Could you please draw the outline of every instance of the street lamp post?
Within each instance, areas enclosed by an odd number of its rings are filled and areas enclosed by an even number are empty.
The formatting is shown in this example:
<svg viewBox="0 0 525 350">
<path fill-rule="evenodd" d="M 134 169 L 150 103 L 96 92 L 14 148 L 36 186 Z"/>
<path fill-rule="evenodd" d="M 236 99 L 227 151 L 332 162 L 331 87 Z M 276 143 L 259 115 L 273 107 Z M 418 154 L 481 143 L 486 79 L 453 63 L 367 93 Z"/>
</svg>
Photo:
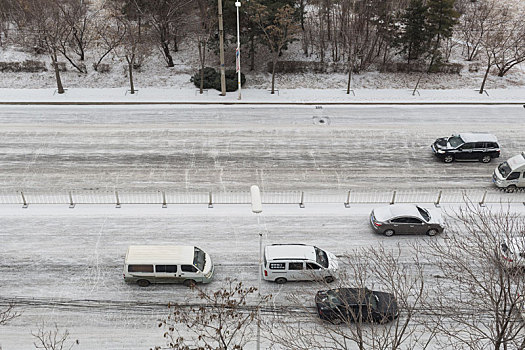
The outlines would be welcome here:
<svg viewBox="0 0 525 350">
<path fill-rule="evenodd" d="M 236 68 L 238 75 L 238 100 L 241 100 L 241 79 L 240 58 L 240 36 L 239 15 L 239 8 L 241 5 L 240 1 L 236 1 L 235 4 L 236 8 L 237 22 L 237 40 L 236 61 Z"/>
<path fill-rule="evenodd" d="M 251 208 L 253 213 L 258 214 L 262 213 L 262 202 L 259 188 L 256 184 L 250 187 L 251 197 Z M 260 292 L 261 290 L 262 268 L 262 232 L 263 231 L 259 230 L 259 262 L 258 285 L 258 296 L 260 302 L 261 296 Z M 260 304 L 257 310 L 257 326 L 256 345 L 256 349 L 260 350 Z M 258 220 L 259 223 L 259 217 Z"/>
</svg>

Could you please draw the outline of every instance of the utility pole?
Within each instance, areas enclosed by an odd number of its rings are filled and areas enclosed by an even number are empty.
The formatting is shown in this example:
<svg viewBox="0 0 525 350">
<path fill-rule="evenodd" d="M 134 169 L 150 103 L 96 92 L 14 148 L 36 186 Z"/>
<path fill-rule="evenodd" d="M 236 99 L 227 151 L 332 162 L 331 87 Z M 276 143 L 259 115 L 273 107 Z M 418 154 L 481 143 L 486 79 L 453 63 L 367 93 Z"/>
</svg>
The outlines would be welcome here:
<svg viewBox="0 0 525 350">
<path fill-rule="evenodd" d="M 222 0 L 218 0 L 218 12 L 219 30 L 220 52 L 220 69 L 221 91 L 221 96 L 226 96 L 225 68 L 224 55 L 224 38 L 223 23 Z"/>
<path fill-rule="evenodd" d="M 240 0 L 236 0 L 235 4 L 237 11 L 236 16 L 237 14 L 237 40 L 236 61 L 236 68 L 238 76 L 238 100 L 241 100 L 241 83 L 240 52 L 240 34 L 239 13 L 239 8 L 241 5 Z"/>
</svg>

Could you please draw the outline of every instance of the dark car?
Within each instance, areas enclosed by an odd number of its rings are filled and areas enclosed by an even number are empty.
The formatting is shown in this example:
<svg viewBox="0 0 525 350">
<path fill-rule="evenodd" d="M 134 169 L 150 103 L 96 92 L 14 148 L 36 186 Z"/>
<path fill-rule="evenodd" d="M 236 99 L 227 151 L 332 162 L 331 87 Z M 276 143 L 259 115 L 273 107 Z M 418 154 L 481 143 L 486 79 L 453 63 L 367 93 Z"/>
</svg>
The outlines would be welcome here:
<svg viewBox="0 0 525 350">
<path fill-rule="evenodd" d="M 436 208 L 427 208 L 413 204 L 393 204 L 391 205 L 378 207 L 373 210 L 370 215 L 370 223 L 372 228 L 377 232 L 389 236 L 400 233 L 407 234 L 425 234 L 432 236 L 443 232 L 444 229 L 440 210 Z"/>
<path fill-rule="evenodd" d="M 373 291 L 366 288 L 339 288 L 323 291 L 318 291 L 315 298 L 317 310 L 320 318 L 335 324 L 354 322 L 369 322 L 386 323 L 391 321 L 399 316 L 398 307 L 396 300 L 393 294 L 377 291 Z"/>
<path fill-rule="evenodd" d="M 466 161 L 479 161 L 485 163 L 489 163 L 494 158 L 498 158 L 500 155 L 500 149 L 497 139 L 494 135 L 486 133 L 463 133 L 446 138 L 438 138 L 431 146 L 434 155 L 446 163 L 450 163 L 455 160 Z"/>
</svg>

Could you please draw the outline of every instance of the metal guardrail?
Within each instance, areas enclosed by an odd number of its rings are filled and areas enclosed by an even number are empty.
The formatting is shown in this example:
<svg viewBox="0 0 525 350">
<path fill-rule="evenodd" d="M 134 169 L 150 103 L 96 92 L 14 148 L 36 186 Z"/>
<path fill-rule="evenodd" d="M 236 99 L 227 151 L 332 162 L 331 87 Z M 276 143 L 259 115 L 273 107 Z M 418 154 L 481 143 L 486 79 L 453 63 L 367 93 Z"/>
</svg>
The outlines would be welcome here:
<svg viewBox="0 0 525 350">
<path fill-rule="evenodd" d="M 369 191 L 359 190 L 324 192 L 303 191 L 261 192 L 262 204 L 296 204 L 302 207 L 309 203 L 341 203 L 348 207 L 352 204 L 381 203 L 389 204 L 400 203 L 431 203 L 437 205 L 441 203 L 460 203 L 466 200 L 483 205 L 487 203 L 525 203 L 525 190 L 520 190 L 510 193 L 496 189 L 485 190 L 473 189 L 450 189 L 444 190 L 433 189 L 429 190 L 381 190 Z M 157 191 L 128 191 L 121 189 L 116 191 L 104 190 L 84 190 L 61 192 L 44 192 L 30 191 L 0 192 L 0 204 L 18 204 L 26 207 L 31 204 L 66 204 L 73 208 L 76 204 L 114 204 L 118 207 L 125 204 L 157 204 L 165 207 L 170 204 L 202 204 L 211 207 L 215 204 L 251 204 L 250 191 L 226 192 L 195 192 Z"/>
</svg>

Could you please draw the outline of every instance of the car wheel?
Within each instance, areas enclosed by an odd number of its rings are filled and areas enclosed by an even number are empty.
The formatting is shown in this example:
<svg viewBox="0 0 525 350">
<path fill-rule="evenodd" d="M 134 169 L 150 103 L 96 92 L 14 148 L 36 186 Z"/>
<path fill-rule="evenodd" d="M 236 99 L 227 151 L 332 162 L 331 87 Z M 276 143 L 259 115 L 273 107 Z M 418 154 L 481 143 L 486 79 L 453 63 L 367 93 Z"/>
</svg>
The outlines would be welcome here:
<svg viewBox="0 0 525 350">
<path fill-rule="evenodd" d="M 184 286 L 192 288 L 196 285 L 196 282 L 194 280 L 190 279 L 186 280 L 183 283 Z"/>
<path fill-rule="evenodd" d="M 275 281 L 277 284 L 283 284 L 287 282 L 287 279 L 282 277 L 277 278 Z"/>
<path fill-rule="evenodd" d="M 491 162 L 492 158 L 490 155 L 485 155 L 481 157 L 480 160 L 483 163 L 487 163 Z"/>
<path fill-rule="evenodd" d="M 516 185 L 508 185 L 510 186 L 506 187 L 506 192 L 508 193 L 512 193 L 516 191 L 517 191 L 517 189 Z"/>
<path fill-rule="evenodd" d="M 434 236 L 439 232 L 435 229 L 430 229 L 427 231 L 427 235 L 430 236 Z"/>
<path fill-rule="evenodd" d="M 395 230 L 390 229 L 385 231 L 384 232 L 385 236 L 389 237 L 393 236 L 395 232 L 393 231 Z"/>
<path fill-rule="evenodd" d="M 454 156 L 450 155 L 446 155 L 443 159 L 444 162 L 447 163 L 452 163 L 454 160 Z"/>
<path fill-rule="evenodd" d="M 137 281 L 137 284 L 141 287 L 146 287 L 150 285 L 150 282 L 149 281 L 144 279 L 141 279 Z"/>
<path fill-rule="evenodd" d="M 332 276 L 326 276 L 324 279 L 326 283 L 332 283 L 334 281 L 334 277 Z"/>
</svg>

